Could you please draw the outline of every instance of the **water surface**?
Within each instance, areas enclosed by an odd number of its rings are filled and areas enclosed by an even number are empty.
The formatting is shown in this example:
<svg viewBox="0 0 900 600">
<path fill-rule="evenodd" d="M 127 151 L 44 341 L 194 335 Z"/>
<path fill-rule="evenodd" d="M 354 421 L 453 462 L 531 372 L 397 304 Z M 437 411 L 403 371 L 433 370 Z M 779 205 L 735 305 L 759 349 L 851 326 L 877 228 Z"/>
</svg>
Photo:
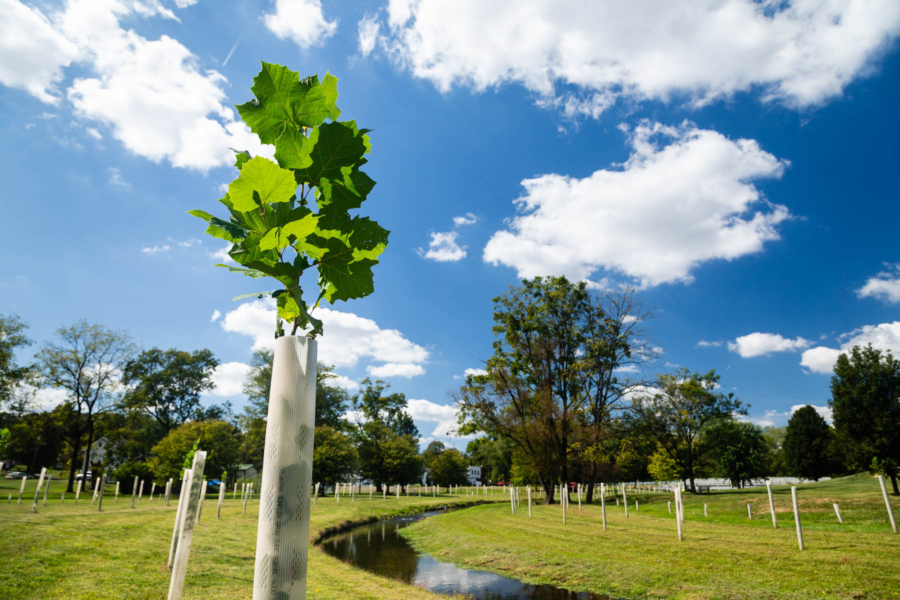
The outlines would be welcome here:
<svg viewBox="0 0 900 600">
<path fill-rule="evenodd" d="M 450 595 L 455 593 L 469 595 L 478 600 L 612 600 L 607 596 L 584 592 L 577 593 L 547 585 L 533 585 L 492 573 L 460 568 L 450 563 L 442 563 L 429 556 L 417 553 L 399 531 L 417 521 L 440 513 L 430 512 L 419 516 L 404 517 L 362 526 L 327 539 L 320 545 L 328 554 L 370 572 L 424 588 L 435 593 Z"/>
</svg>

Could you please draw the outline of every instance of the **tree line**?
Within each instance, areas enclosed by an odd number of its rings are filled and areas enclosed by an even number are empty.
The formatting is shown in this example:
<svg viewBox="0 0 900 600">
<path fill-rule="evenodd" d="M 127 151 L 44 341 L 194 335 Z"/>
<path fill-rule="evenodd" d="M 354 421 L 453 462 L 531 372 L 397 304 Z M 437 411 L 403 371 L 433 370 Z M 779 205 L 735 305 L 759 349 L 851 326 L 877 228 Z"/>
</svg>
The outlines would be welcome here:
<svg viewBox="0 0 900 600">
<path fill-rule="evenodd" d="M 661 351 L 653 344 L 647 326 L 653 315 L 633 289 L 595 290 L 561 277 L 536 277 L 494 299 L 494 345 L 482 373 L 470 375 L 459 391 L 451 394 L 459 409 L 460 432 L 483 435 L 468 445 L 468 454 L 485 467 L 492 481 L 511 481 L 541 486 L 550 504 L 559 483 L 583 483 L 590 503 L 599 482 L 682 480 L 688 490 L 696 491 L 696 478 L 723 477 L 738 487 L 765 476 L 788 475 L 814 479 L 869 469 L 890 476 L 895 494 L 900 460 L 900 361 L 872 347 L 854 348 L 838 358 L 831 384 L 832 426 L 810 405 L 795 411 L 785 428 L 760 427 L 747 420 L 749 406 L 724 389 L 719 373 L 681 368 L 651 377 L 643 374 L 655 365 Z"/>
</svg>

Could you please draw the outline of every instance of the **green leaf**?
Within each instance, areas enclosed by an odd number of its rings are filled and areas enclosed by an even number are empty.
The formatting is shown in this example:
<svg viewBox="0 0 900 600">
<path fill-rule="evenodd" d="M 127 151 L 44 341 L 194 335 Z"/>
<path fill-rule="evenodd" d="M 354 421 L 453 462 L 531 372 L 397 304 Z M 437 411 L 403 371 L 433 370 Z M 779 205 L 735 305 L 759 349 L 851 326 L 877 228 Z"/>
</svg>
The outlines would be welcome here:
<svg viewBox="0 0 900 600">
<path fill-rule="evenodd" d="M 314 144 L 303 132 L 291 128 L 287 128 L 284 133 L 276 142 L 275 159 L 282 168 L 291 169 L 303 169 L 312 165 L 312 158 L 310 154 Z"/>
<path fill-rule="evenodd" d="M 325 95 L 326 107 L 329 111 L 329 117 L 332 121 L 336 121 L 339 117 L 341 113 L 340 109 L 336 106 L 336 102 L 338 95 L 337 87 L 338 79 L 329 73 L 327 72 L 321 83 L 321 87 Z"/>
<path fill-rule="evenodd" d="M 311 166 L 297 170 L 300 179 L 312 185 L 317 185 L 321 179 L 327 179 L 333 182 L 344 182 L 344 176 L 352 171 L 353 167 L 361 165 L 366 162 L 363 157 L 367 150 L 365 135 L 358 130 L 354 121 L 323 124 L 311 132 L 308 140 L 314 144 L 311 154 L 312 160 Z"/>
<path fill-rule="evenodd" d="M 228 241 L 233 242 L 246 238 L 250 231 L 238 225 L 231 222 L 225 221 L 216 217 L 212 217 L 209 221 L 209 226 L 205 232 L 214 237 Z"/>
<path fill-rule="evenodd" d="M 332 83 L 326 75 L 327 86 L 323 88 L 315 75 L 300 80 L 298 73 L 280 65 L 262 62 L 262 71 L 254 79 L 252 89 L 257 100 L 237 106 L 238 111 L 251 130 L 258 135 L 262 143 L 274 144 L 287 128 L 316 127 L 332 115 L 341 113 L 334 104 L 337 95 L 336 88 L 336 80 Z"/>
<path fill-rule="evenodd" d="M 321 208 L 329 204 L 335 204 L 344 210 L 358 209 L 376 183 L 366 174 L 354 167 L 350 172 L 342 171 L 342 180 L 331 180 L 324 177 L 320 182 L 318 203 Z"/>
<path fill-rule="evenodd" d="M 260 206 L 256 199 L 261 203 L 266 204 L 281 202 L 287 202 L 294 196 L 297 186 L 292 172 L 281 168 L 275 163 L 262 157 L 256 157 L 245 163 L 242 169 L 240 177 L 229 184 L 229 193 L 231 202 L 234 209 L 243 212 L 253 211 Z"/>
<path fill-rule="evenodd" d="M 222 264 L 217 264 L 213 266 L 226 268 L 233 272 L 237 272 L 253 278 L 261 278 L 267 276 L 266 274 L 259 270 L 241 267 L 236 267 L 228 265 Z"/>
<path fill-rule="evenodd" d="M 191 215 L 202 219 L 206 221 L 210 221 L 214 216 L 204 211 L 200 210 L 192 210 L 186 212 Z"/>
<path fill-rule="evenodd" d="M 310 213 L 298 220 L 294 220 L 282 227 L 277 227 L 269 230 L 259 243 L 259 249 L 266 250 L 276 248 L 280 249 L 292 243 L 292 237 L 296 240 L 305 240 L 317 227 L 318 217 L 314 215 Z"/>
<path fill-rule="evenodd" d="M 248 151 L 239 151 L 232 148 L 232 149 L 236 154 L 236 159 L 234 165 L 238 170 L 241 170 L 244 164 L 249 161 L 252 157 Z"/>
</svg>

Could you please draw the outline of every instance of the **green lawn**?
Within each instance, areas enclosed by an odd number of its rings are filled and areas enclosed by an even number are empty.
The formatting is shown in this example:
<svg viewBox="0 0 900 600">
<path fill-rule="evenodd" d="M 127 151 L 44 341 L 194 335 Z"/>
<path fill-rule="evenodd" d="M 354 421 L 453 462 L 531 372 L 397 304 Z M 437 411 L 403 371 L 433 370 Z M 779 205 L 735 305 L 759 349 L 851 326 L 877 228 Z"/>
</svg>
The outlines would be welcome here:
<svg viewBox="0 0 900 600">
<path fill-rule="evenodd" d="M 120 496 L 118 503 L 113 502 L 114 485 L 106 487 L 102 514 L 91 506 L 91 493 L 82 493 L 78 506 L 73 503 L 73 495 L 67 494 L 64 504 L 59 501 L 66 482 L 54 480 L 46 508 L 39 505 L 37 515 L 31 513 L 35 484 L 29 481 L 21 506 L 15 503 L 20 481 L 0 480 L 0 595 L 4 600 L 85 599 L 129 600 L 166 598 L 170 577 L 166 564 L 177 502 L 167 508 L 157 499 L 150 503 L 146 496 L 137 509 L 130 509 L 130 496 Z M 246 516 L 241 513 L 240 500 L 227 500 L 219 522 L 215 517 L 216 497 L 207 496 L 202 519 L 194 534 L 184 593 L 185 600 L 251 599 L 258 509 L 258 501 L 249 502 Z M 310 554 L 308 598 L 312 600 L 389 599 L 438 600 L 439 596 L 354 569 L 314 548 Z M 333 498 L 319 499 L 311 519 L 311 539 L 326 529 L 346 523 L 456 502 L 466 502 L 465 496 L 444 496 L 377 499 L 370 502 L 367 494 L 353 502 L 344 496 L 338 505 Z M 6 504 L 9 493 L 13 493 L 12 505 Z"/>
<path fill-rule="evenodd" d="M 871 599 L 900 598 L 900 537 L 892 533 L 877 480 L 865 475 L 800 486 L 798 490 L 806 549 L 798 551 L 789 487 L 774 488 L 779 530 L 773 530 L 765 489 L 737 490 L 698 496 L 685 495 L 684 542 L 677 541 L 676 521 L 666 507 L 673 494 L 653 494 L 630 497 L 630 516 L 626 520 L 623 507 L 608 502 L 608 532 L 602 530 L 600 507 L 570 505 L 567 525 L 563 525 L 560 506 L 535 507 L 532 520 L 524 503 L 513 517 L 508 505 L 484 506 L 434 517 L 402 530 L 413 543 L 439 560 L 503 574 L 534 583 L 548 583 L 574 590 L 588 590 L 624 598 L 745 599 L 780 598 L 800 599 L 823 598 Z M 838 524 L 831 503 L 839 502 L 845 524 Z M 891 497 L 896 517 L 900 517 L 900 498 Z M 746 503 L 753 506 L 754 520 L 747 519 Z M 634 511 L 634 498 L 640 501 L 640 512 Z M 709 517 L 704 517 L 703 504 L 708 504 Z"/>
</svg>

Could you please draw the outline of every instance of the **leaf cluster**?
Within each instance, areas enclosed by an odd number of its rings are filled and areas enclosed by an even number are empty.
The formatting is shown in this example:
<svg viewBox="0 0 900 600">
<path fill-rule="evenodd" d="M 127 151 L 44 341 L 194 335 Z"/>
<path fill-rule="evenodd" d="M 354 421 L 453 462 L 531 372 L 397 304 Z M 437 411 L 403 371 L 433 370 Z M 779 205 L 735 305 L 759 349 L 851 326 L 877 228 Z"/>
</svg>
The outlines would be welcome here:
<svg viewBox="0 0 900 600">
<path fill-rule="evenodd" d="M 229 184 L 228 193 L 218 201 L 230 212 L 227 221 L 199 209 L 188 213 L 208 222 L 207 234 L 233 243 L 227 253 L 239 266 L 218 265 L 253 278 L 272 277 L 284 288 L 236 298 L 270 296 L 276 299 L 279 318 L 294 323 L 294 331 L 309 328 L 308 335 L 314 337 L 322 332 L 322 322 L 309 314 L 323 299 L 331 303 L 367 296 L 374 291 L 372 268 L 387 245 L 389 232 L 367 217 L 351 216 L 349 211 L 359 208 L 376 183 L 360 169 L 372 147 L 367 129 L 359 129 L 354 121 L 337 121 L 341 113 L 337 106 L 337 79 L 328 73 L 321 82 L 316 75 L 301 80 L 298 73 L 280 65 L 264 63 L 251 88 L 256 99 L 236 107 L 245 122 L 264 144 L 275 145 L 274 161 L 238 150 L 235 165 L 241 174 Z M 304 300 L 300 280 L 306 270 L 316 267 L 320 294 L 311 308 Z M 275 336 L 281 335 L 279 319 Z"/>
</svg>

